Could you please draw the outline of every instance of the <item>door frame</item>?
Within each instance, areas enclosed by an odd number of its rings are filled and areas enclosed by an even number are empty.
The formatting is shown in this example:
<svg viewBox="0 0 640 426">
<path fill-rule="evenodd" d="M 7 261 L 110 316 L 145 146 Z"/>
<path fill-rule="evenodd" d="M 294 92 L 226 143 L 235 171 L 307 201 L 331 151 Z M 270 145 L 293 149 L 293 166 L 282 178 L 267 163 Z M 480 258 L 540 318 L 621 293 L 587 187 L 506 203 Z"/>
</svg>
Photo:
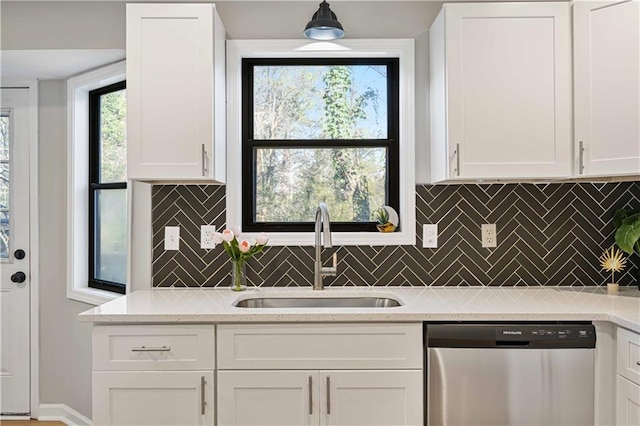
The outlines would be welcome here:
<svg viewBox="0 0 640 426">
<path fill-rule="evenodd" d="M 38 179 L 39 175 L 38 170 L 38 83 L 37 79 L 27 80 L 19 80 L 7 79 L 1 81 L 0 86 L 4 88 L 26 88 L 29 92 L 29 160 L 29 242 L 30 261 L 29 266 L 30 308 L 30 323 L 29 328 L 30 334 L 30 418 L 38 418 L 40 402 L 39 395 L 39 232 Z"/>
</svg>

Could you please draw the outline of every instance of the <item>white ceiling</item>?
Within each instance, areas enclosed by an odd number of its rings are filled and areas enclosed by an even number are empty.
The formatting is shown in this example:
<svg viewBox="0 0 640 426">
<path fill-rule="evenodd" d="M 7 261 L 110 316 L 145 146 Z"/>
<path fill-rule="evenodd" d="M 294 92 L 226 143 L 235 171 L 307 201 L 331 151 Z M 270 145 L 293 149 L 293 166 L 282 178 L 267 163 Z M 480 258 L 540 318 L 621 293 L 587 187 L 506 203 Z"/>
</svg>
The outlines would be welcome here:
<svg viewBox="0 0 640 426">
<path fill-rule="evenodd" d="M 75 49 L 71 50 L 0 50 L 0 75 L 2 80 L 57 79 L 64 79 L 77 74 L 124 59 L 125 55 L 124 49 L 114 49 L 92 50 Z"/>
</svg>

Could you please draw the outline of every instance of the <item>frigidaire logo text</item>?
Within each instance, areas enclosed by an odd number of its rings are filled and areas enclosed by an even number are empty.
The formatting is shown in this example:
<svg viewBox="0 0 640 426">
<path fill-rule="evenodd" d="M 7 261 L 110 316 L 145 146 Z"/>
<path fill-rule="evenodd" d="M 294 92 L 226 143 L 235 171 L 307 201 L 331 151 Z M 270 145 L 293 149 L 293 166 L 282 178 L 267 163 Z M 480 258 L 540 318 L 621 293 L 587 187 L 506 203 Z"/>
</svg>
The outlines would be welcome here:
<svg viewBox="0 0 640 426">
<path fill-rule="evenodd" d="M 503 331 L 503 334 L 508 335 L 521 335 L 522 333 L 522 331 L 512 331 L 507 330 Z"/>
</svg>

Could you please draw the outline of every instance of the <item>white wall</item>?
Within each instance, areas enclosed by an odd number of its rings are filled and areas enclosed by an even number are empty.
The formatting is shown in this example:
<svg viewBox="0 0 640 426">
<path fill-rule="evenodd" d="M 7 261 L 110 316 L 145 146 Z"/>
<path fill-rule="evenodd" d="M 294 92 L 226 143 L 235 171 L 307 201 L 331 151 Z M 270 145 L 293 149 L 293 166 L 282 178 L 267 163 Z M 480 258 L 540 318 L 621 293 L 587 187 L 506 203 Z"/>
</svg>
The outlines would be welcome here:
<svg viewBox="0 0 640 426">
<path fill-rule="evenodd" d="M 90 325 L 78 322 L 76 315 L 91 306 L 66 299 L 66 97 L 64 80 L 41 81 L 39 131 L 40 231 L 41 322 L 40 327 L 40 394 L 42 403 L 62 403 L 91 418 L 91 352 Z M 0 5 L 1 49 L 123 49 L 125 45 L 125 8 L 122 2 L 62 2 L 48 1 L 42 2 L 2 1 Z M 440 2 L 390 1 L 386 2 L 340 1 L 331 3 L 349 38 L 416 38 L 416 113 L 418 154 L 416 171 L 418 182 L 428 182 L 428 109 L 426 80 L 428 68 L 428 44 L 427 31 L 441 7 Z M 230 39 L 263 38 L 301 38 L 301 32 L 320 2 L 233 2 L 216 2 Z"/>
<path fill-rule="evenodd" d="M 77 314 L 92 306 L 66 299 L 66 193 L 66 169 L 66 83 L 58 79 L 39 82 L 39 185 L 40 269 L 40 393 L 41 403 L 64 403 L 86 416 L 91 416 L 91 324 L 77 322 Z"/>
</svg>

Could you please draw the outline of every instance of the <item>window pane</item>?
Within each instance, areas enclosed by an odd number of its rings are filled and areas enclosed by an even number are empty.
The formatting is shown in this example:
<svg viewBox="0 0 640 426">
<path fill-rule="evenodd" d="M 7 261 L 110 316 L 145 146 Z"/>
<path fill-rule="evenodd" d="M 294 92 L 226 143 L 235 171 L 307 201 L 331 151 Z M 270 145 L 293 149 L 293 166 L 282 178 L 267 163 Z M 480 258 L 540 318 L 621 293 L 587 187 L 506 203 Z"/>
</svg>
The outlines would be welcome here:
<svg viewBox="0 0 640 426">
<path fill-rule="evenodd" d="M 1 115 L 0 118 L 0 160 L 9 160 L 9 115 Z"/>
<path fill-rule="evenodd" d="M 100 183 L 113 182 L 122 182 L 126 180 L 126 90 L 121 90 L 102 95 L 100 99 L 100 133 L 101 137 L 100 156 Z"/>
<path fill-rule="evenodd" d="M 10 230 L 9 225 L 9 211 L 0 211 L 0 259 L 9 259 L 9 234 Z"/>
<path fill-rule="evenodd" d="M 9 164 L 0 162 L 0 210 L 9 209 L 10 207 L 10 171 Z"/>
<path fill-rule="evenodd" d="M 373 221 L 372 215 L 375 210 L 386 203 L 386 169 L 387 153 L 385 148 L 343 148 L 327 149 L 323 148 L 295 149 L 256 149 L 256 222 L 313 222 L 318 203 L 324 201 L 328 206 L 332 222 L 366 222 Z"/>
<path fill-rule="evenodd" d="M 279 65 L 261 66 L 257 65 L 253 67 L 254 73 L 254 139 L 259 140 L 288 139 L 387 139 L 387 65 Z"/>
<path fill-rule="evenodd" d="M 0 116 L 0 259 L 8 259 L 10 250 L 10 215 L 9 211 L 10 207 L 10 168 L 9 164 L 10 156 L 10 122 L 8 114 Z"/>
<path fill-rule="evenodd" d="M 126 189 L 103 189 L 96 191 L 96 204 L 95 269 L 95 279 L 125 284 L 126 275 Z"/>
</svg>

